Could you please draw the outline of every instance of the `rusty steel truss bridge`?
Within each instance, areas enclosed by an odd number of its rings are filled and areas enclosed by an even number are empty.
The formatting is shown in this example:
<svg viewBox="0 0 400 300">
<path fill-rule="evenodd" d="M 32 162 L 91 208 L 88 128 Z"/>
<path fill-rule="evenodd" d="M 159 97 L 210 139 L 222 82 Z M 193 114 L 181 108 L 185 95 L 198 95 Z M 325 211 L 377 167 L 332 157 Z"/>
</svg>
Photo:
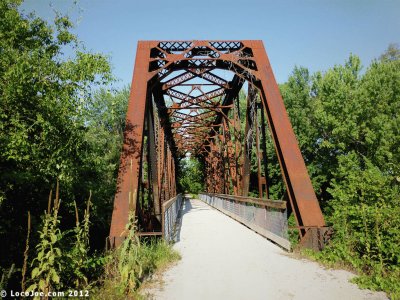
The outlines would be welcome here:
<svg viewBox="0 0 400 300">
<path fill-rule="evenodd" d="M 169 240 L 182 198 L 177 192 L 176 183 L 179 161 L 189 155 L 202 161 L 204 165 L 205 191 L 199 196 L 202 200 L 287 248 L 287 219 L 288 211 L 294 214 L 302 245 L 321 249 L 326 229 L 324 219 L 303 159 L 262 41 L 254 40 L 227 41 L 138 41 L 136 58 L 126 119 L 126 124 L 109 239 L 113 246 L 119 245 L 126 235 L 125 230 L 130 210 L 135 212 L 141 235 L 162 235 Z M 285 199 L 278 201 L 270 200 L 266 140 L 268 133 L 272 138 L 286 191 Z M 251 157 L 256 160 L 257 176 L 252 183 L 258 187 L 258 197 L 249 197 Z M 245 126 L 241 126 L 239 107 L 239 92 L 247 88 Z"/>
</svg>

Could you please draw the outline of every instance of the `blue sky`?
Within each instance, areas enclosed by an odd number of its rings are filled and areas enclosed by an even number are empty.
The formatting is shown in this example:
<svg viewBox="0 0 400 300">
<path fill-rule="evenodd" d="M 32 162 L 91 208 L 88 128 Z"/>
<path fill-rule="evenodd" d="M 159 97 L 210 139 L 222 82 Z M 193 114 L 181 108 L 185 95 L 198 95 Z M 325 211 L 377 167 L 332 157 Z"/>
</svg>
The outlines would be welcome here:
<svg viewBox="0 0 400 300">
<path fill-rule="evenodd" d="M 179 0 L 161 1 L 155 0 L 151 1 L 121 0 L 108 1 L 80 0 L 75 7 L 72 0 L 26 0 L 22 7 L 25 12 L 35 11 L 40 16 L 50 21 L 55 16 L 50 4 L 59 11 L 68 11 L 78 24 L 74 30 L 89 50 L 110 55 L 116 77 L 120 79 L 118 86 L 129 84 L 131 80 L 137 40 L 152 40 L 219 39 L 223 40 L 260 39 L 264 41 L 277 81 L 281 83 L 286 81 L 295 65 L 308 67 L 311 71 L 325 70 L 336 64 L 343 64 L 351 52 L 359 55 L 365 67 L 386 49 L 389 43 L 400 43 L 400 1 L 345 0 L 273 1 L 264 0 L 230 1 L 207 0 L 197 1 Z"/>
</svg>

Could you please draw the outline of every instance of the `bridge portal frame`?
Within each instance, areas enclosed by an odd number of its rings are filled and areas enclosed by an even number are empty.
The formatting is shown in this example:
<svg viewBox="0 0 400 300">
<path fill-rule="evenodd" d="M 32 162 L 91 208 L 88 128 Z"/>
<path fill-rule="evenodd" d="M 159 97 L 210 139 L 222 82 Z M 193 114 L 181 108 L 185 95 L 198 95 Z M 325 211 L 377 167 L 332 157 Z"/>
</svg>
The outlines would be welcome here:
<svg viewBox="0 0 400 300">
<path fill-rule="evenodd" d="M 227 83 L 207 75 L 209 79 L 218 84 L 224 89 L 224 99 L 217 113 L 206 141 L 202 146 L 205 155 L 221 151 L 211 141 L 218 133 L 213 126 L 227 126 L 226 116 L 245 81 L 249 82 L 249 96 L 252 89 L 260 94 L 262 106 L 274 144 L 287 194 L 304 245 L 315 235 L 314 229 L 324 227 L 325 222 L 286 110 L 267 55 L 262 41 L 256 40 L 226 41 L 139 41 L 138 44 L 126 119 L 123 148 L 121 154 L 120 164 L 110 232 L 110 242 L 118 246 L 124 237 L 124 232 L 130 210 L 139 210 L 137 206 L 143 174 L 141 167 L 146 159 L 143 154 L 145 150 L 144 143 L 145 131 L 147 135 L 147 149 L 150 153 L 150 157 L 158 157 L 153 165 L 151 180 L 147 184 L 152 186 L 153 208 L 155 217 L 159 219 L 162 203 L 176 195 L 175 173 L 179 146 L 193 147 L 195 140 L 185 143 L 179 140 L 175 143 L 167 107 L 162 96 L 167 92 L 178 94 L 172 89 L 174 85 L 190 80 L 190 74 L 205 76 L 209 69 L 213 68 L 233 71 L 235 75 L 232 81 Z M 247 196 L 249 179 L 248 158 L 244 157 L 240 167 L 230 173 L 239 178 L 234 186 L 234 194 Z M 187 71 L 166 83 L 161 81 L 173 72 L 180 70 Z M 165 137 L 156 141 L 152 134 L 157 124 Z M 214 159 L 209 155 L 211 167 L 217 167 Z M 258 174 L 260 190 L 262 181 L 261 174 Z M 266 185 L 265 195 L 268 199 L 268 190 Z M 158 108 L 157 112 L 153 109 L 154 103 Z"/>
</svg>

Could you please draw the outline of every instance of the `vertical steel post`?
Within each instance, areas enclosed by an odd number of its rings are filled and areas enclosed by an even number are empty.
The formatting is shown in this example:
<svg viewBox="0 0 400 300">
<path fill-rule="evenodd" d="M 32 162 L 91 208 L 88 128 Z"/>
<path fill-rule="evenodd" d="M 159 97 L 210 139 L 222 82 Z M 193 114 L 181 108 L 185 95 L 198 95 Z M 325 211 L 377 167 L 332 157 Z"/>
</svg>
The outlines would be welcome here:
<svg viewBox="0 0 400 300">
<path fill-rule="evenodd" d="M 269 199 L 269 183 L 268 162 L 267 158 L 266 137 L 266 127 L 265 129 L 266 124 L 264 110 L 264 105 L 261 101 L 260 105 L 261 121 L 261 131 L 262 135 L 261 146 L 262 156 L 264 168 L 264 176 L 262 180 L 262 184 L 265 184 L 265 190 L 266 198 Z"/>
<path fill-rule="evenodd" d="M 234 156 L 235 156 L 236 178 L 236 190 L 237 194 L 234 195 L 241 195 L 243 190 L 243 174 L 242 153 L 243 155 L 241 140 L 241 127 L 239 115 L 239 103 L 238 98 L 236 102 L 238 104 L 233 106 L 234 110 L 233 111 L 233 122 L 235 142 L 235 151 Z"/>
<path fill-rule="evenodd" d="M 250 179 L 251 167 L 251 160 L 253 148 L 253 138 L 254 134 L 253 133 L 255 118 L 255 91 L 251 85 L 249 84 L 248 90 L 246 112 L 246 120 L 245 127 L 244 140 L 243 167 L 243 185 L 242 196 L 248 196 L 249 192 Z"/>
<path fill-rule="evenodd" d="M 129 212 L 129 202 L 131 202 L 132 209 L 136 210 L 136 205 L 138 190 L 143 142 L 143 134 L 146 106 L 146 102 L 148 95 L 148 69 L 150 54 L 150 48 L 148 43 L 144 42 L 138 42 L 135 64 L 126 118 L 123 147 L 121 155 L 119 172 L 117 183 L 117 191 L 115 196 L 110 233 L 110 241 L 113 246 L 118 246 L 122 241 L 124 237 L 122 235 L 128 222 Z"/>
<path fill-rule="evenodd" d="M 257 168 L 258 186 L 258 190 L 259 198 L 263 198 L 263 191 L 262 187 L 263 183 L 262 181 L 263 177 L 262 178 L 261 161 L 260 142 L 259 124 L 258 117 L 258 106 L 256 102 L 255 104 L 255 114 L 254 125 L 256 132 L 256 150 Z"/>
<path fill-rule="evenodd" d="M 262 98 L 268 119 L 270 128 L 272 134 L 286 187 L 288 192 L 289 198 L 299 226 L 324 226 L 325 222 L 302 156 L 279 90 L 274 76 L 262 41 L 252 41 L 252 48 L 254 56 L 258 69 L 258 76 L 260 81 Z M 303 238 L 307 231 L 302 231 Z"/>
<path fill-rule="evenodd" d="M 225 177 L 229 168 L 234 195 L 245 195 L 249 193 L 252 143 L 241 145 L 256 123 L 256 134 L 259 195 L 263 197 L 262 184 L 265 184 L 266 197 L 269 198 L 264 111 L 266 116 L 290 202 L 302 235 L 302 241 L 307 240 L 309 229 L 324 226 L 325 222 L 311 183 L 308 173 L 276 82 L 262 41 L 150 41 L 138 43 L 136 59 L 126 120 L 126 126 L 110 232 L 110 241 L 113 246 L 121 243 L 130 210 L 134 210 L 142 218 L 148 218 L 147 213 L 138 198 L 142 199 L 146 189 L 151 189 L 154 209 L 153 216 L 159 215 L 163 201 L 167 200 L 176 195 L 175 169 L 176 156 L 193 150 L 205 154 L 207 191 L 212 192 L 229 192 L 231 184 Z M 245 135 L 241 131 L 238 93 L 246 79 L 249 83 L 249 96 L 253 85 L 259 89 L 262 104 L 261 115 L 261 141 L 256 112 L 251 123 L 248 108 Z M 181 84 L 196 77 L 207 81 L 219 88 L 205 93 L 201 89 L 202 83 L 193 85 L 191 92 L 185 94 L 174 88 Z M 211 130 L 208 137 L 186 126 L 190 126 L 206 128 L 211 116 L 215 117 L 212 126 L 223 126 L 222 133 Z M 209 111 L 193 115 L 178 112 L 172 119 L 176 123 L 173 131 L 170 121 L 171 111 L 189 108 L 193 111 L 200 108 Z M 218 69 L 229 70 L 234 73 L 233 79 L 229 82 L 212 73 L 214 67 Z M 179 100 L 170 107 L 166 107 L 163 94 L 167 94 Z M 142 165 L 146 161 L 149 165 L 147 177 L 142 179 Z M 147 149 L 143 148 L 145 119 L 147 123 Z M 170 79 L 166 79 L 172 73 L 183 68 L 185 72 Z M 190 95 L 195 88 L 203 94 L 199 96 Z M 228 114 L 233 106 L 233 123 L 228 118 Z M 151 94 L 155 97 L 157 110 L 153 109 Z M 265 177 L 262 177 L 261 154 L 262 154 Z M 232 124 L 233 130 L 233 139 L 228 128 Z M 223 95 L 223 100 L 217 101 L 213 100 Z M 176 136 L 176 141 L 165 139 Z"/>
</svg>

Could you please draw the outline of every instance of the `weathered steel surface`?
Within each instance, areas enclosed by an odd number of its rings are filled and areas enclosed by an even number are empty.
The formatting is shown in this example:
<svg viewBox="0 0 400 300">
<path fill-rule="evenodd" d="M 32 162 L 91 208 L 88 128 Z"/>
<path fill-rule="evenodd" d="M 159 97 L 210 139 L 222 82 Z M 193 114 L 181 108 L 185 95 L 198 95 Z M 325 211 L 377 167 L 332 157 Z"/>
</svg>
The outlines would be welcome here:
<svg viewBox="0 0 400 300">
<path fill-rule="evenodd" d="M 185 198 L 179 193 L 177 196 L 165 202 L 162 207 L 162 235 L 165 240 L 170 241 L 174 239 L 174 235 L 176 231 L 175 228 L 177 224 L 180 209 Z"/>
<path fill-rule="evenodd" d="M 124 142 L 118 179 L 118 188 L 115 198 L 110 235 L 111 243 L 119 244 L 124 235 L 124 230 L 130 209 L 135 210 L 140 231 L 162 231 L 162 206 L 165 201 L 176 196 L 176 164 L 187 155 L 197 156 L 205 163 L 206 192 L 240 195 L 248 195 L 251 183 L 251 156 L 255 156 L 257 163 L 256 185 L 260 198 L 268 198 L 268 173 L 265 141 L 267 124 L 273 139 L 290 203 L 300 229 L 302 240 L 310 239 L 314 236 L 308 228 L 325 225 L 324 220 L 296 140 L 262 41 L 139 41 L 127 115 Z M 238 95 L 246 81 L 248 85 L 248 95 L 245 131 L 241 127 L 240 105 Z"/>
<path fill-rule="evenodd" d="M 300 226 L 324 226 L 325 222 L 309 176 L 287 113 L 277 84 L 274 77 L 263 43 L 260 41 L 254 41 L 252 47 L 255 60 L 259 70 L 257 75 L 260 81 L 262 98 L 269 121 L 270 128 L 275 144 L 283 175 L 286 185 L 293 211 Z"/>
<path fill-rule="evenodd" d="M 289 251 L 291 247 L 288 237 L 288 227 L 286 206 L 274 206 L 266 205 L 263 203 L 263 199 L 246 199 L 246 197 L 234 198 L 230 195 L 210 194 L 199 194 L 200 199 L 234 219 L 245 225 L 263 236 L 271 240 Z"/>
<path fill-rule="evenodd" d="M 110 233 L 110 243 L 117 245 L 121 242 L 123 232 L 127 223 L 130 209 L 136 210 L 136 197 L 138 193 L 139 177 L 141 161 L 143 134 L 146 100 L 148 96 L 147 89 L 148 78 L 147 74 L 150 49 L 148 43 L 143 42 L 139 42 L 136 55 L 135 68 L 131 85 L 131 91 L 128 106 L 125 127 L 123 148 L 121 154 L 120 164 L 113 212 Z"/>
</svg>

